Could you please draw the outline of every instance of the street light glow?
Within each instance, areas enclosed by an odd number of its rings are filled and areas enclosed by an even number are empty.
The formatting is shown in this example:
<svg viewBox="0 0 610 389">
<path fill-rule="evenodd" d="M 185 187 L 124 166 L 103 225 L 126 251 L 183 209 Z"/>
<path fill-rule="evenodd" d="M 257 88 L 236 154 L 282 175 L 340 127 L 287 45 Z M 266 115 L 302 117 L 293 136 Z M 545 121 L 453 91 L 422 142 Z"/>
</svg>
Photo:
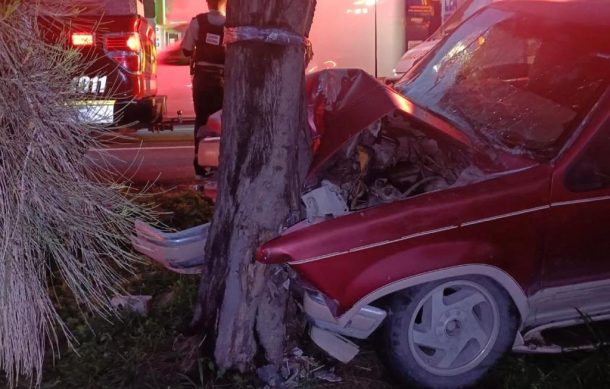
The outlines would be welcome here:
<svg viewBox="0 0 610 389">
<path fill-rule="evenodd" d="M 377 1 L 378 0 L 355 0 L 353 4 L 357 6 L 371 7 L 375 5 Z"/>
</svg>

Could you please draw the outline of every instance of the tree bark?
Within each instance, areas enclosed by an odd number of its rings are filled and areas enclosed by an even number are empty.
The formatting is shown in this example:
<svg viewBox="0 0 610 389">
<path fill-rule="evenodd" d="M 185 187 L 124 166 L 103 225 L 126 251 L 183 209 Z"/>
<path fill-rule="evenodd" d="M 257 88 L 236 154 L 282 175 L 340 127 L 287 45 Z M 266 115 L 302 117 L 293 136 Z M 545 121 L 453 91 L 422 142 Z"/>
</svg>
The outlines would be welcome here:
<svg viewBox="0 0 610 389">
<path fill-rule="evenodd" d="M 311 158 L 311 151 L 306 119 L 304 86 L 305 74 L 305 46 L 286 46 L 250 41 L 231 43 L 227 49 L 224 107 L 222 116 L 223 132 L 221 143 L 217 202 L 206 250 L 206 265 L 203 271 L 193 323 L 202 324 L 207 338 L 215 339 L 215 360 L 221 369 L 238 368 L 241 372 L 250 369 L 254 358 L 261 346 L 269 363 L 280 364 L 284 352 L 286 303 L 288 296 L 286 271 L 278 266 L 265 266 L 254 261 L 255 250 L 262 243 L 278 235 L 281 229 L 300 219 L 300 194 L 302 182 Z M 250 26 L 279 28 L 307 36 L 313 19 L 315 0 L 228 0 L 227 27 Z"/>
</svg>

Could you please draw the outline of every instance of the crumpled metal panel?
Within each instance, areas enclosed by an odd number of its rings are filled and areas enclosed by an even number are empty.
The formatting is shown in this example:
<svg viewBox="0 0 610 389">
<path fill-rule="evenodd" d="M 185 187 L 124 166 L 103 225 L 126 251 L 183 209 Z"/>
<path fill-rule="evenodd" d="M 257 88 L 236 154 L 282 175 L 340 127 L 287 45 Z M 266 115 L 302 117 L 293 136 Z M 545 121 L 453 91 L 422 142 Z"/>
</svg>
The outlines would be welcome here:
<svg viewBox="0 0 610 389">
<path fill-rule="evenodd" d="M 462 133 L 438 117 L 416 106 L 406 98 L 388 86 L 382 83 L 361 69 L 329 69 L 312 74 L 307 78 L 306 89 L 308 100 L 308 122 L 314 136 L 314 158 L 309 173 L 309 177 L 315 175 L 348 141 L 385 116 L 395 111 L 399 111 L 428 124 L 430 136 L 442 138 L 458 145 L 472 147 L 470 140 Z"/>
<path fill-rule="evenodd" d="M 309 172 L 309 178 L 313 177 L 345 144 L 380 119 L 396 110 L 428 124 L 431 137 L 441 138 L 465 147 L 472 147 L 471 141 L 463 134 L 438 117 L 416 106 L 406 98 L 390 87 L 382 83 L 361 69 L 327 69 L 308 75 L 306 79 L 306 87 L 308 123 L 313 139 L 314 157 Z M 201 166 L 218 166 L 219 138 L 214 138 L 207 142 L 202 142 L 202 146 L 209 151 L 200 161 Z M 221 135 L 221 110 L 210 117 L 207 124 L 208 130 L 216 136 Z"/>
<path fill-rule="evenodd" d="M 348 213 L 349 209 L 345 201 L 341 196 L 340 192 L 340 188 L 327 180 L 323 180 L 320 187 L 304 194 L 302 197 L 303 202 L 306 208 L 307 220 L 311 223 L 317 218 L 323 218 L 328 216 L 337 217 Z"/>
</svg>

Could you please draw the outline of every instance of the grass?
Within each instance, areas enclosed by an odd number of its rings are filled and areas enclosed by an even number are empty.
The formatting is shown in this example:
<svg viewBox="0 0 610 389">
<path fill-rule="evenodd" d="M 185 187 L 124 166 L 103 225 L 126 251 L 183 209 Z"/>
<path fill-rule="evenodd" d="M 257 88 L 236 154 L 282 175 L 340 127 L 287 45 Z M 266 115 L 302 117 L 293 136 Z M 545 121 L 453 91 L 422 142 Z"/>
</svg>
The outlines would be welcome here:
<svg viewBox="0 0 610 389">
<path fill-rule="evenodd" d="M 148 261 L 138 266 L 136 273 L 128 277 L 125 288 L 132 295 L 152 295 L 152 308 L 147 318 L 125 312 L 111 322 L 82 312 L 62 284 L 54 287 L 57 305 L 78 342 L 72 350 L 64 341 L 60 346 L 61 358 L 54 360 L 49 356 L 45 364 L 43 388 L 249 388 L 264 387 L 255 376 L 218 372 L 209 358 L 200 355 L 197 339 L 183 336 L 179 330 L 190 320 L 199 280 L 198 276 L 174 274 Z M 512 389 L 517 388 L 540 389 L 578 389 L 607 387 L 610 382 L 610 348 L 600 348 L 595 351 L 557 355 L 508 355 L 478 387 L 482 389 Z M 302 373 L 298 383 L 299 388 L 391 389 L 404 387 L 394 382 L 377 357 L 371 344 L 365 342 L 358 357 L 347 366 L 329 358 L 305 337 L 301 348 L 316 361 L 317 368 Z M 212 203 L 196 191 L 182 190 L 152 197 L 151 201 L 157 204 L 164 224 L 177 229 L 186 228 L 208 221 L 212 214 Z M 316 379 L 314 371 L 319 368 L 332 369 L 343 380 L 337 384 Z M 588 331 L 598 339 L 603 336 L 595 323 L 587 323 Z"/>
<path fill-rule="evenodd" d="M 127 276 L 124 288 L 130 295 L 149 295 L 153 297 L 151 310 L 148 316 L 142 317 L 136 314 L 125 312 L 109 321 L 81 311 L 64 285 L 55 285 L 54 290 L 58 309 L 78 341 L 71 349 L 65 341 L 60 345 L 61 359 L 53 360 L 49 357 L 45 365 L 43 388 L 152 388 L 185 387 L 193 379 L 188 376 L 198 369 L 199 359 L 198 346 L 195 339 L 184 337 L 180 332 L 180 328 L 189 322 L 199 281 L 197 276 L 174 274 L 144 258 L 143 263 L 138 264 L 135 273 Z M 203 223 L 210 219 L 213 211 L 213 203 L 194 190 L 182 190 L 148 197 L 147 202 L 154 204 L 164 225 L 179 230 Z"/>
<path fill-rule="evenodd" d="M 213 213 L 213 202 L 198 191 L 187 189 L 167 191 L 160 191 L 146 198 L 146 202 L 155 205 L 155 211 L 159 213 L 161 222 L 168 226 L 177 230 L 181 230 L 208 222 L 211 220 Z"/>
<path fill-rule="evenodd" d="M 535 355 L 509 354 L 502 361 L 476 388 L 480 389 L 580 389 L 603 388 L 609 387 L 610 381 L 610 348 L 601 348 L 592 352 L 580 352 L 555 355 Z M 337 364 L 337 374 L 345 380 L 340 384 L 331 386 L 340 389 L 362 389 L 366 388 L 395 389 L 405 387 L 396 383 L 391 379 L 389 374 L 381 364 L 371 346 L 367 345 L 358 357 L 348 365 Z M 332 387 L 318 383 L 317 387 Z"/>
<path fill-rule="evenodd" d="M 151 312 L 145 317 L 126 312 L 107 320 L 82 311 L 64 284 L 53 284 L 52 291 L 57 308 L 77 340 L 70 348 L 65 339 L 60 342 L 59 351 L 62 358 L 54 359 L 49 351 L 44 366 L 43 388 L 164 388 L 201 387 L 202 366 L 206 366 L 206 382 L 216 382 L 209 379 L 209 362 L 199 356 L 197 339 L 184 337 L 179 330 L 190 320 L 199 281 L 199 276 L 174 274 L 144 258 L 142 263 L 137 265 L 134 273 L 126 275 L 124 287 L 127 293 L 133 295 L 149 295 L 153 297 Z M 150 196 L 145 201 L 155 205 L 155 210 L 160 213 L 160 220 L 167 227 L 179 230 L 206 222 L 212 217 L 213 203 L 194 190 L 181 190 Z"/>
<path fill-rule="evenodd" d="M 578 389 L 607 387 L 610 382 L 610 350 L 602 348 L 596 351 L 560 354 L 561 355 L 510 355 L 498 366 L 481 386 L 481 388 L 500 388 L 505 389 L 514 388 L 549 389 L 553 388 Z"/>
<path fill-rule="evenodd" d="M 62 313 L 79 342 L 72 351 L 64 345 L 63 356 L 53 364 L 49 361 L 44 375 L 45 387 L 72 388 L 125 388 L 129 387 L 156 388 L 171 386 L 176 383 L 173 376 L 178 371 L 185 370 L 184 362 L 188 357 L 189 348 L 188 339 L 182 338 L 179 332 L 179 326 L 188 319 L 193 305 L 197 286 L 197 278 L 170 274 L 166 271 L 153 265 L 143 265 L 139 270 L 141 274 L 131 279 L 126 291 L 132 294 L 151 294 L 154 298 L 155 304 L 147 318 L 127 313 L 110 322 L 97 317 L 83 316 L 67 297 L 61 304 Z"/>
</svg>

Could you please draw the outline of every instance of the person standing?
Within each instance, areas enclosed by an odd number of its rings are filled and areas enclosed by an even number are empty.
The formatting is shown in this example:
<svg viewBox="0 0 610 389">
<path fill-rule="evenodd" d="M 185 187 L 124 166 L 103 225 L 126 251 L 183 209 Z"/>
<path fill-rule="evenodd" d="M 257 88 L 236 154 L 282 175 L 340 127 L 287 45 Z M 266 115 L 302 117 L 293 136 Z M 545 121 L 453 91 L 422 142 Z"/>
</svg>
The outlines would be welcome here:
<svg viewBox="0 0 610 389">
<path fill-rule="evenodd" d="M 184 55 L 191 58 L 193 76 L 192 81 L 193 101 L 196 115 L 194 131 L 195 152 L 194 161 L 195 176 L 202 179 L 206 176 L 206 172 L 198 163 L 197 158 L 199 147 L 199 141 L 206 135 L 203 128 L 206 124 L 210 115 L 222 108 L 223 97 L 225 49 L 223 45 L 225 18 L 224 11 L 226 0 L 206 0 L 209 12 L 200 14 L 192 19 L 181 44 Z"/>
</svg>

